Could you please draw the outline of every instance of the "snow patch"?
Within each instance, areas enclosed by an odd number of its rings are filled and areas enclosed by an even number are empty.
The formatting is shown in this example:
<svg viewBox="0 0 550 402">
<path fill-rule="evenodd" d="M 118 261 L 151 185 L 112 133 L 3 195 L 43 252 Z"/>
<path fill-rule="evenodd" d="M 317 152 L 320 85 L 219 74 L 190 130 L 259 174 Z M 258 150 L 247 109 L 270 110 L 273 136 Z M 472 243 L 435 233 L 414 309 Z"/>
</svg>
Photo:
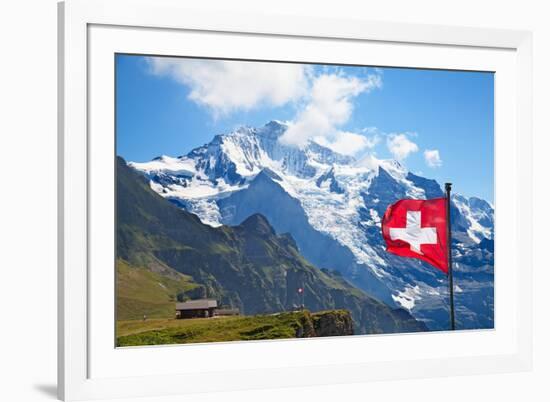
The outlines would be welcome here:
<svg viewBox="0 0 550 402">
<path fill-rule="evenodd" d="M 392 295 L 393 300 L 404 308 L 410 311 L 415 307 L 415 301 L 421 298 L 420 295 L 420 286 L 415 286 L 413 287 L 407 286 L 404 291 L 399 291 L 396 295 Z"/>
</svg>

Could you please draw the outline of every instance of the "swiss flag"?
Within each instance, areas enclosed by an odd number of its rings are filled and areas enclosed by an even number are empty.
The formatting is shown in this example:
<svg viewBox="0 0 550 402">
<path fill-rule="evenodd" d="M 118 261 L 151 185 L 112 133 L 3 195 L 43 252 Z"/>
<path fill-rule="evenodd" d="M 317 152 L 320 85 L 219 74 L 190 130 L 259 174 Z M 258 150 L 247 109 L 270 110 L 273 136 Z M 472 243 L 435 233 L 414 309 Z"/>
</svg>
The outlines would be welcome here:
<svg viewBox="0 0 550 402">
<path fill-rule="evenodd" d="M 400 256 L 420 259 L 425 261 L 444 272 L 448 273 L 447 252 L 447 228 L 446 197 L 427 200 L 420 200 L 404 199 L 398 201 L 387 208 L 382 221 L 382 233 L 387 246 L 387 251 Z"/>
</svg>

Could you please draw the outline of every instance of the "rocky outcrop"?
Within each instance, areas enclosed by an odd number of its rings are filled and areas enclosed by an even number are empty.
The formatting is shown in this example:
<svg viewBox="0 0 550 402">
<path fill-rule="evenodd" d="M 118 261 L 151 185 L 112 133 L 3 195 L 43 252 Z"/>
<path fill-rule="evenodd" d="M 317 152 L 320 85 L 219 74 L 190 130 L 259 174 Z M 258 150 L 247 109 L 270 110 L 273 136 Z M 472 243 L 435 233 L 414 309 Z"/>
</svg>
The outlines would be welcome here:
<svg viewBox="0 0 550 402">
<path fill-rule="evenodd" d="M 312 315 L 314 329 L 315 329 L 316 336 L 321 337 L 329 336 L 354 335 L 354 328 L 352 316 L 347 310 L 331 310 L 327 311 L 318 312 Z"/>
<path fill-rule="evenodd" d="M 352 316 L 350 312 L 346 310 L 327 310 L 314 313 L 307 311 L 302 312 L 296 330 L 296 338 L 302 338 L 336 336 L 354 335 L 354 326 Z"/>
</svg>

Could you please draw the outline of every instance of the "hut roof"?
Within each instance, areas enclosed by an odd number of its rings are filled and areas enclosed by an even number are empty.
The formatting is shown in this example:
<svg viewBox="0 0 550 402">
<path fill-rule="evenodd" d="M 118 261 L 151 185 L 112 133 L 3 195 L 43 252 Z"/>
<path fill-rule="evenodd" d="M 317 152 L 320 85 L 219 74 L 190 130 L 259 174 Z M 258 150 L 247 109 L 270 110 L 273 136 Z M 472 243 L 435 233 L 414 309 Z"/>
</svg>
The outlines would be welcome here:
<svg viewBox="0 0 550 402">
<path fill-rule="evenodd" d="M 200 299 L 198 300 L 192 300 L 181 303 L 176 303 L 176 310 L 189 310 L 202 309 L 217 308 L 217 301 L 210 299 Z"/>
</svg>

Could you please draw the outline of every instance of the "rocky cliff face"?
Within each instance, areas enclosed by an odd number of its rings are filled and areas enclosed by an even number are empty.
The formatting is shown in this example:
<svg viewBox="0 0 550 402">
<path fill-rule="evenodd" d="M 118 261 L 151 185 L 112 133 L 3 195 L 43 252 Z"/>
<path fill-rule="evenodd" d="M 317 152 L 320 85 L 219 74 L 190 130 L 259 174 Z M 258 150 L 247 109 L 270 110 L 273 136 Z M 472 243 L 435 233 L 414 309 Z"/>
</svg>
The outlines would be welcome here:
<svg viewBox="0 0 550 402">
<path fill-rule="evenodd" d="M 314 329 L 317 337 L 348 335 L 353 335 L 354 331 L 353 320 L 349 312 L 342 310 L 333 310 L 331 311 L 319 312 L 312 315 Z"/>
<path fill-rule="evenodd" d="M 296 326 L 296 337 L 301 338 L 320 337 L 339 336 L 354 335 L 354 324 L 353 319 L 349 311 L 345 310 L 328 310 L 314 313 L 307 311 L 302 312 L 299 321 L 299 325 Z"/>
</svg>

